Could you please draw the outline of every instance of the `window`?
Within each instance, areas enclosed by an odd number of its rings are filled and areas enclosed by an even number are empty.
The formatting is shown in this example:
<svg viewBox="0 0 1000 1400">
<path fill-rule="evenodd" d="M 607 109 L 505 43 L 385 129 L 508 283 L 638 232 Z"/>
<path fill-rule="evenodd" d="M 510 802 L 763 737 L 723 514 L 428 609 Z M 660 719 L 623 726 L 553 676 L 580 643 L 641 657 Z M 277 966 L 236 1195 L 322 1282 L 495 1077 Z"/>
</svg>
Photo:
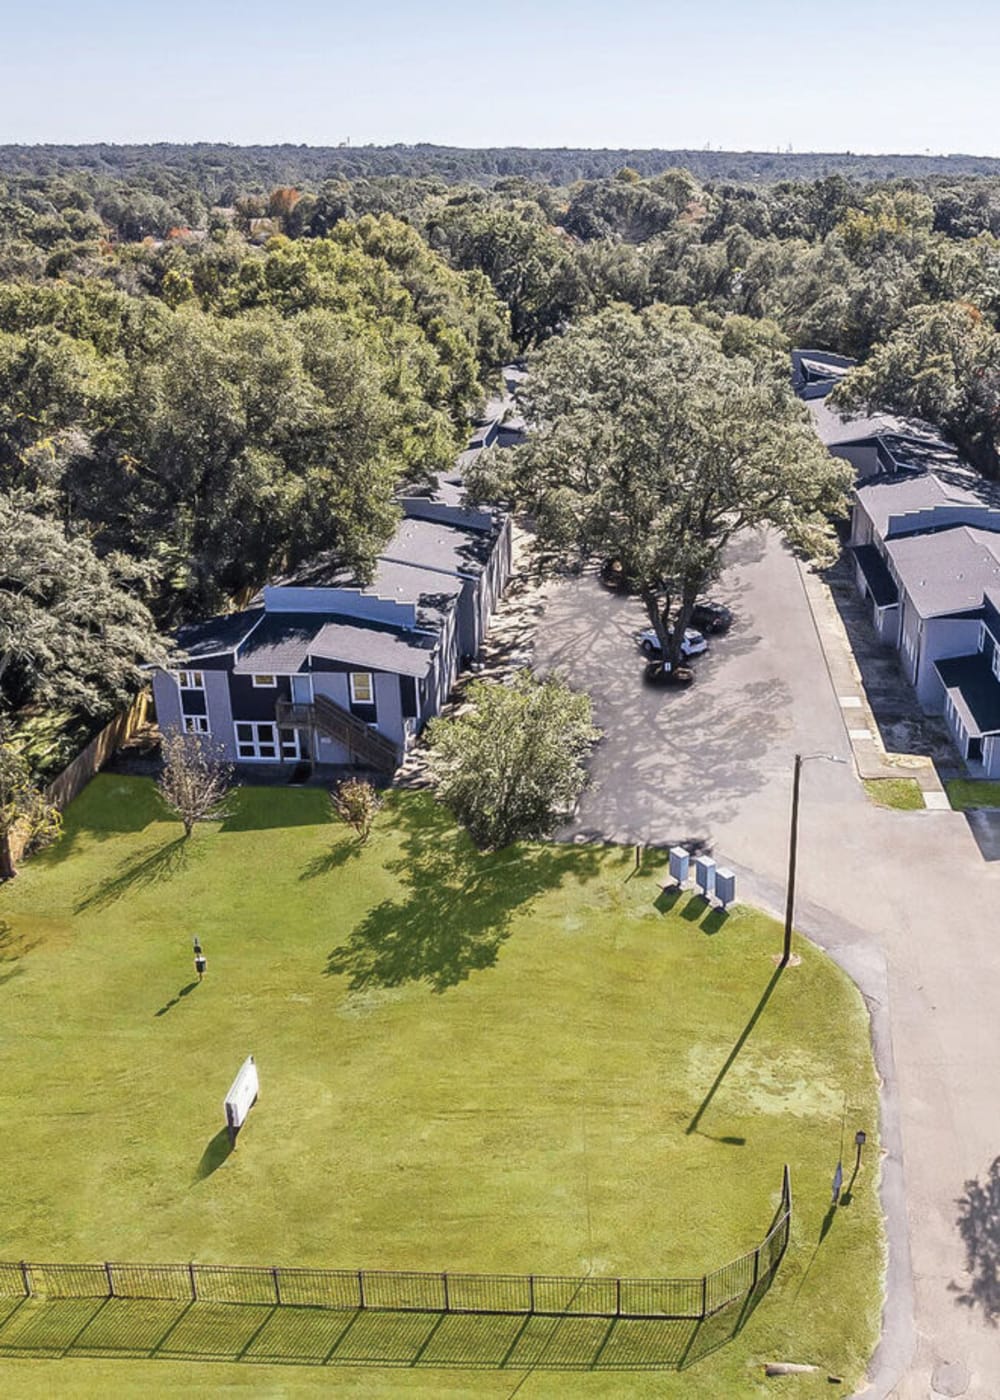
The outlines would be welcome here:
<svg viewBox="0 0 1000 1400">
<path fill-rule="evenodd" d="M 298 730 L 290 728 L 278 728 L 275 724 L 267 722 L 236 722 L 235 729 L 237 756 L 241 759 L 256 761 L 273 761 L 279 758 L 298 760 L 301 756 L 301 748 Z"/>
<path fill-rule="evenodd" d="M 350 673 L 349 680 L 351 702 L 355 704 L 374 704 L 373 676 L 369 673 Z"/>
<path fill-rule="evenodd" d="M 252 679 L 252 684 L 254 688 L 274 688 L 277 684 L 277 677 L 273 674 L 253 674 Z"/>
<path fill-rule="evenodd" d="M 177 672 L 177 680 L 178 684 L 181 689 L 190 689 L 205 690 L 203 673 L 199 671 L 182 670 Z"/>
<path fill-rule="evenodd" d="M 237 754 L 239 758 L 251 760 L 276 760 L 278 756 L 276 727 L 273 723 L 245 722 L 236 722 L 235 727 Z"/>
<path fill-rule="evenodd" d="M 209 734 L 210 732 L 207 715 L 183 715 L 184 732 L 190 734 Z"/>
<path fill-rule="evenodd" d="M 301 756 L 301 752 L 298 731 L 292 728 L 281 728 L 279 732 L 282 758 L 298 760 Z"/>
</svg>

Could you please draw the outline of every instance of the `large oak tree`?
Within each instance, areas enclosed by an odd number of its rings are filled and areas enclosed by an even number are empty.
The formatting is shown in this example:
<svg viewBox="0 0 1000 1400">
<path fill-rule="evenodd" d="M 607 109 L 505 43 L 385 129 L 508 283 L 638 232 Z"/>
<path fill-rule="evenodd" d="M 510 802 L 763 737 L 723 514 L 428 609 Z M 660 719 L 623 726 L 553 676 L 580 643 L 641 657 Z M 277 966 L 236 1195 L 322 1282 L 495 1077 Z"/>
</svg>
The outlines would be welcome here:
<svg viewBox="0 0 1000 1400">
<path fill-rule="evenodd" d="M 803 407 L 790 390 L 787 368 L 765 335 L 735 337 L 735 347 L 678 309 L 658 306 L 638 314 L 616 307 L 580 322 L 533 356 L 525 406 L 532 429 L 524 446 L 486 460 L 471 482 L 477 494 L 505 493 L 534 514 L 540 542 L 570 558 L 618 559 L 624 578 L 642 599 L 665 654 L 677 664 L 684 631 L 697 598 L 720 571 L 726 546 L 741 530 L 771 524 L 808 555 L 821 555 L 831 547 L 830 514 L 842 509 L 851 470 L 820 445 Z"/>
</svg>

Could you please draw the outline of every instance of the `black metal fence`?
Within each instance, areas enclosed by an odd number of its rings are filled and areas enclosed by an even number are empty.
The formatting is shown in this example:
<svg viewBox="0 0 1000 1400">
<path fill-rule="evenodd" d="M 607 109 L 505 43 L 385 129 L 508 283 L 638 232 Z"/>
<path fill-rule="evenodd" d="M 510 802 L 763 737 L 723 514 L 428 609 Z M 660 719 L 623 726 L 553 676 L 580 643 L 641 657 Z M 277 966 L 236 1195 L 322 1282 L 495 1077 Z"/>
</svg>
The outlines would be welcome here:
<svg viewBox="0 0 1000 1400">
<path fill-rule="evenodd" d="M 0 1297 L 116 1298 L 299 1306 L 349 1311 L 370 1310 L 655 1319 L 703 1319 L 769 1285 L 787 1247 L 792 1213 L 790 1174 L 784 1167 L 780 1204 L 768 1234 L 756 1248 L 713 1272 L 696 1278 L 658 1279 L 447 1273 L 183 1264 L 114 1263 L 84 1264 L 0 1262 Z"/>
</svg>

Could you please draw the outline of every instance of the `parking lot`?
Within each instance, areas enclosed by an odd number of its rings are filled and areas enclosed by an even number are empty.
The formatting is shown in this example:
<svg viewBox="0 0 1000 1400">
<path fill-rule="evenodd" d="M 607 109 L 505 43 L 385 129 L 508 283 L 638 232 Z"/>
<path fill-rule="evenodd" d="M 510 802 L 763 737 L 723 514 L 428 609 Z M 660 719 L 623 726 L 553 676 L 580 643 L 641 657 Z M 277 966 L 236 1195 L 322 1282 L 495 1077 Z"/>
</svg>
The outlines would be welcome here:
<svg viewBox="0 0 1000 1400">
<path fill-rule="evenodd" d="M 643 683 L 643 661 L 634 633 L 649 624 L 639 601 L 606 590 L 593 572 L 550 586 L 535 638 L 534 661 L 538 670 L 561 669 L 573 685 L 590 692 L 603 737 L 591 763 L 592 780 L 567 835 L 663 845 L 683 841 L 760 869 L 765 844 L 779 863 L 787 837 L 788 789 L 794 753 L 820 750 L 848 757 L 845 732 L 791 554 L 774 536 L 747 535 L 732 547 L 725 572 L 711 596 L 731 606 L 736 617 L 729 633 L 710 637 L 710 652 L 692 661 L 695 684 L 683 689 L 649 687 Z M 826 770 L 817 801 L 863 805 L 865 798 L 848 767 Z"/>
</svg>

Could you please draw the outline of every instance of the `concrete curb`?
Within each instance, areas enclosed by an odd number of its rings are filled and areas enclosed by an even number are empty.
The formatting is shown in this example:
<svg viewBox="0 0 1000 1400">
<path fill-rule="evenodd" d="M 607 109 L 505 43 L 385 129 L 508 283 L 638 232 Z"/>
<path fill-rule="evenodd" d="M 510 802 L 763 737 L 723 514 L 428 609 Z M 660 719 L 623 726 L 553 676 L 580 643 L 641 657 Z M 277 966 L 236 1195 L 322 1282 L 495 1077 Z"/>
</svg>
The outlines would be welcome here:
<svg viewBox="0 0 1000 1400">
<path fill-rule="evenodd" d="M 856 1393 L 857 1400 L 883 1400 L 892 1395 L 910 1367 L 916 1351 L 915 1304 L 906 1197 L 900 1106 L 891 1031 L 887 963 L 879 942 L 864 931 L 848 925 L 820 907 L 802 900 L 798 902 L 804 918 L 796 920 L 796 929 L 829 955 L 858 987 L 869 1013 L 873 1055 L 880 1080 L 880 1137 L 882 1149 L 879 1192 L 886 1229 L 887 1253 L 880 1338 L 868 1367 L 866 1387 Z M 776 886 L 759 880 L 751 870 L 735 866 L 747 903 L 763 909 L 780 921 L 784 916 L 784 892 Z"/>
</svg>

